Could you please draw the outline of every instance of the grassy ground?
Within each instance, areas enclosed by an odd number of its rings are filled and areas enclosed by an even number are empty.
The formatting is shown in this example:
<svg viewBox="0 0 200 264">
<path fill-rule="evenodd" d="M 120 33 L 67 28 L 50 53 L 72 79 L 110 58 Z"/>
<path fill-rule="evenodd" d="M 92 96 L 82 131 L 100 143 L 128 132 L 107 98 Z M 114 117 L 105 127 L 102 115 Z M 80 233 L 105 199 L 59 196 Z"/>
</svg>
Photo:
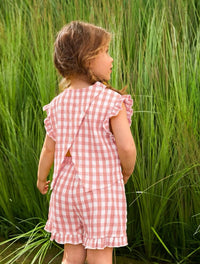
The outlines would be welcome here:
<svg viewBox="0 0 200 264">
<path fill-rule="evenodd" d="M 14 244 L 9 246 L 9 247 L 5 252 L 1 254 L 1 253 L 8 245 L 8 244 L 1 246 L 0 259 L 0 263 L 3 264 L 7 264 L 8 262 L 11 258 L 8 257 L 7 259 L 3 261 L 3 259 L 7 256 L 8 256 L 14 252 L 15 250 L 19 249 L 22 245 L 22 244 L 18 242 Z M 12 263 L 15 264 L 13 263 L 19 264 L 30 264 L 33 259 L 35 254 L 36 254 L 37 250 L 36 248 L 35 251 L 36 252 L 31 253 L 26 259 L 25 256 L 23 256 L 17 260 Z M 44 262 L 45 264 L 50 262 L 50 261 L 53 257 L 59 253 L 59 251 L 57 248 L 53 247 L 53 248 L 49 250 L 45 257 Z M 50 263 L 55 264 L 61 263 L 62 257 L 60 254 L 53 262 Z"/>
<path fill-rule="evenodd" d="M 45 258 L 44 260 L 44 264 L 48 264 L 49 263 L 53 264 L 57 264 L 61 263 L 62 258 L 62 254 L 61 254 L 52 262 L 50 262 L 53 257 L 58 254 L 59 254 L 60 250 L 55 247 L 52 247 L 47 253 Z M 8 245 L 1 246 L 0 257 L 0 263 L 3 264 L 7 264 L 7 262 L 9 259 L 9 258 L 4 261 L 1 260 L 3 259 L 17 249 L 22 246 L 22 244 L 18 242 L 10 246 L 8 250 L 2 254 L 1 253 Z M 141 264 L 145 262 L 143 262 L 134 260 L 130 258 L 119 256 L 115 257 L 114 258 L 113 263 L 116 264 Z M 25 259 L 25 257 L 22 257 L 14 262 L 12 263 L 15 264 L 30 264 L 33 258 L 35 253 L 30 253 L 32 254 Z M 3 240 L 1 239 L 0 239 L 1 242 Z"/>
</svg>

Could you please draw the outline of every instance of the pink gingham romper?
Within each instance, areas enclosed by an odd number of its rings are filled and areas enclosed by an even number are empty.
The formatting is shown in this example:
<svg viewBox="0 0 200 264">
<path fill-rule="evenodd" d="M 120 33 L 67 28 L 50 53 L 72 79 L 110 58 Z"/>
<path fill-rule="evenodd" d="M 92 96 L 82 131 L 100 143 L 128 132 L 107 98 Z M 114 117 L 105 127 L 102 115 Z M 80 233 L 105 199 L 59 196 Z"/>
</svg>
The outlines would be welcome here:
<svg viewBox="0 0 200 264">
<path fill-rule="evenodd" d="M 46 231 L 51 232 L 51 239 L 61 244 L 69 243 L 72 244 L 83 244 L 85 248 L 96 249 L 102 249 L 106 247 L 118 247 L 127 245 L 126 224 L 126 199 L 121 168 L 114 137 L 109 128 L 109 120 L 112 116 L 116 116 L 122 108 L 122 101 L 126 107 L 128 120 L 131 125 L 132 107 L 132 100 L 130 95 L 121 95 L 114 91 L 108 88 L 100 82 L 96 82 L 95 84 L 85 88 L 79 89 L 67 89 L 52 100 L 50 104 L 46 105 L 43 109 L 48 112 L 45 121 L 45 126 L 47 134 L 56 142 L 55 147 L 54 170 L 53 179 L 51 185 L 52 192 L 50 202 L 48 220 L 45 227 Z M 67 151 L 70 151 L 71 157 L 66 157 Z"/>
</svg>

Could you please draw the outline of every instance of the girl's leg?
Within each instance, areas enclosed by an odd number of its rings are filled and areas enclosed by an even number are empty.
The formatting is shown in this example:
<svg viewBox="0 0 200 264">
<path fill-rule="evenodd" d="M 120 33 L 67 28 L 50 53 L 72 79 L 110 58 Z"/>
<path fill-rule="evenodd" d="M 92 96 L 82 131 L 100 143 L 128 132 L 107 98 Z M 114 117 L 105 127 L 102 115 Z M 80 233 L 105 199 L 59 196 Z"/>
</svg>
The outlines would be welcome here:
<svg viewBox="0 0 200 264">
<path fill-rule="evenodd" d="M 62 264 L 83 264 L 85 263 L 86 255 L 86 250 L 82 244 L 75 245 L 69 244 L 65 244 L 64 247 L 64 253 L 63 257 Z"/>
<path fill-rule="evenodd" d="M 113 248 L 108 248 L 108 247 L 102 250 L 96 249 L 87 249 L 87 258 L 88 264 L 112 264 L 112 258 Z"/>
</svg>

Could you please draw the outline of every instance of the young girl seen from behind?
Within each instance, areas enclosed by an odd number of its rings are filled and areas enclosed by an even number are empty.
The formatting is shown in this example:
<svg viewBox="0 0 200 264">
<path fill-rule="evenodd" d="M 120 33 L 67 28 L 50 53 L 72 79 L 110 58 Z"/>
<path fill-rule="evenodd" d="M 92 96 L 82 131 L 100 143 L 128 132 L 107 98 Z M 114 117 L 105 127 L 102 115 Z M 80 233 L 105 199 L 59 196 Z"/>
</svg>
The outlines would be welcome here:
<svg viewBox="0 0 200 264">
<path fill-rule="evenodd" d="M 106 30 L 88 23 L 73 21 L 61 29 L 55 42 L 54 61 L 56 68 L 66 81 L 68 87 L 43 108 L 48 113 L 45 121 L 46 135 L 39 162 L 37 186 L 42 194 L 46 194 L 50 183 L 46 178 L 54 161 L 54 172 L 51 187 L 52 191 L 50 203 L 48 220 L 45 227 L 46 231 L 51 232 L 51 239 L 65 246 L 62 264 L 83 264 L 87 258 L 88 264 L 112 264 L 112 247 L 119 247 L 127 245 L 126 226 L 126 200 L 124 186 L 134 169 L 136 154 L 135 144 L 130 129 L 132 110 L 132 100 L 130 95 L 122 95 L 107 84 L 112 71 L 113 61 L 108 52 L 111 36 Z"/>
</svg>

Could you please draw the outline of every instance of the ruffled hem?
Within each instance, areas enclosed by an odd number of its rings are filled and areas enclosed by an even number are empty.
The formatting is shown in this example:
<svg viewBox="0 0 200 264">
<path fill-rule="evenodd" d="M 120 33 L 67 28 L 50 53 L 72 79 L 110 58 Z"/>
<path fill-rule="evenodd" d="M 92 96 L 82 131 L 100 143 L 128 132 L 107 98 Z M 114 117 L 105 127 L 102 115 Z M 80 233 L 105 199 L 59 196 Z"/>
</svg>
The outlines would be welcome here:
<svg viewBox="0 0 200 264">
<path fill-rule="evenodd" d="M 51 239 L 51 241 L 55 240 L 58 244 L 63 244 L 63 245 L 67 243 L 68 244 L 76 245 L 81 244 L 87 249 L 103 249 L 107 247 L 115 248 L 122 247 L 128 245 L 127 240 L 127 239 L 123 237 L 115 238 L 117 237 L 112 238 L 108 238 L 92 239 L 86 238 L 83 243 L 83 240 L 81 236 L 82 235 L 75 235 L 65 234 L 65 235 L 57 233 L 51 233 L 50 241 Z M 49 232 L 46 228 L 45 230 L 48 232 Z"/>
<path fill-rule="evenodd" d="M 49 108 L 50 105 L 48 105 L 50 104 L 46 105 L 43 107 L 43 111 L 46 111 L 47 112 L 47 116 L 45 120 L 44 121 L 46 131 L 47 135 L 53 139 L 55 142 L 55 137 L 52 126 L 50 119 L 50 115 L 49 117 L 50 113 Z"/>
<path fill-rule="evenodd" d="M 59 244 L 65 244 L 67 243 L 75 245 L 80 244 L 82 244 L 83 240 L 82 237 L 83 236 L 78 234 L 76 235 L 64 234 L 57 232 L 52 232 L 52 231 L 47 228 L 49 227 L 45 227 L 45 231 L 50 232 L 48 233 L 52 233 L 51 234 L 50 240 L 52 241 L 54 240 Z"/>
<path fill-rule="evenodd" d="M 68 233 L 66 234 L 61 233 L 50 230 L 52 229 L 50 227 L 47 223 L 44 229 L 48 232 L 52 234 L 51 235 L 50 239 L 51 241 L 55 240 L 58 244 L 65 244 L 67 243 L 75 245 L 80 244 L 81 244 L 87 249 L 103 249 L 107 247 L 122 247 L 128 245 L 127 240 L 127 238 L 126 233 L 124 236 L 118 237 L 107 237 L 96 239 L 98 238 L 83 238 L 82 234 L 74 234 L 72 235 Z"/>
<path fill-rule="evenodd" d="M 121 109 L 122 111 L 122 104 L 123 102 L 126 108 L 127 116 L 127 117 L 129 124 L 130 125 L 131 125 L 132 119 L 131 119 L 133 112 L 132 105 L 133 107 L 133 101 L 130 95 L 122 95 L 116 102 L 113 109 L 108 115 L 105 119 L 103 123 L 103 128 L 107 131 L 105 132 L 110 133 L 110 128 L 109 121 L 111 117 L 116 116 L 117 116 L 120 111 Z"/>
<path fill-rule="evenodd" d="M 107 237 L 103 238 L 95 239 L 86 238 L 83 243 L 86 249 L 103 249 L 107 247 L 122 247 L 128 245 L 127 241 L 127 237 L 125 236 L 121 237 L 110 237 L 112 238 Z"/>
</svg>

